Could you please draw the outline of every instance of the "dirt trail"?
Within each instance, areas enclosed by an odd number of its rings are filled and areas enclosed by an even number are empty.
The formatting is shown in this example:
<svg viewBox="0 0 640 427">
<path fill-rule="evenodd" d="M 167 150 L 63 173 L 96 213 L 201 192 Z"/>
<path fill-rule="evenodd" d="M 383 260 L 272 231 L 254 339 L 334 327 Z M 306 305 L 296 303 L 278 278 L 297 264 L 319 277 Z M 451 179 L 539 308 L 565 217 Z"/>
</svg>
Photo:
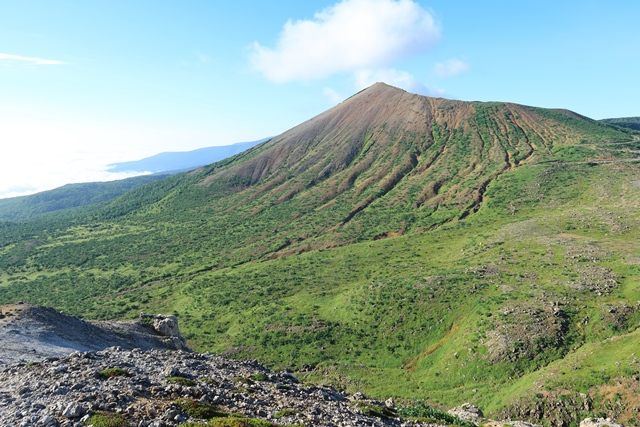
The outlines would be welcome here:
<svg viewBox="0 0 640 427">
<path fill-rule="evenodd" d="M 436 351 L 452 336 L 459 330 L 459 325 L 454 323 L 443 337 L 441 337 L 438 341 L 424 349 L 421 353 L 408 361 L 404 364 L 403 368 L 408 371 L 414 371 L 416 368 L 418 363 L 422 360 Z"/>
</svg>

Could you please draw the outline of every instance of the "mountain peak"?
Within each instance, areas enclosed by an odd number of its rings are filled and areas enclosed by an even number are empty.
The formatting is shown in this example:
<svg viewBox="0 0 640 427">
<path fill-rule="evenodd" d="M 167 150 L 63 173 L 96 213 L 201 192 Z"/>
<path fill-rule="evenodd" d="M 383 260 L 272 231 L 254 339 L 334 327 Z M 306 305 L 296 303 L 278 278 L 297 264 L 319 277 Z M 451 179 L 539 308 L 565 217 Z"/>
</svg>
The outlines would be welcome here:
<svg viewBox="0 0 640 427">
<path fill-rule="evenodd" d="M 380 81 L 373 84 L 366 89 L 364 90 L 377 89 L 394 89 L 400 91 L 404 91 L 404 90 L 400 88 Z"/>
<path fill-rule="evenodd" d="M 350 97 L 349 99 L 355 98 L 362 94 L 383 93 L 410 93 L 400 88 L 393 86 L 383 82 L 377 82 L 363 89 Z"/>
</svg>

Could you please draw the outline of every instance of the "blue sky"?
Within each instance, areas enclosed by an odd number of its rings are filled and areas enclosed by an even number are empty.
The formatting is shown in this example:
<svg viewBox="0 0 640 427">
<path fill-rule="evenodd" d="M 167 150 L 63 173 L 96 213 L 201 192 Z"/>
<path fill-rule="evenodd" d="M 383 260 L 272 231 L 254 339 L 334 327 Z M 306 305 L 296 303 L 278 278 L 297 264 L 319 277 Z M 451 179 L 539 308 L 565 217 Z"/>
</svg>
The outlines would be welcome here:
<svg viewBox="0 0 640 427">
<path fill-rule="evenodd" d="M 37 191 L 71 182 L 120 178 L 103 170 L 106 164 L 158 153 L 251 140 L 279 133 L 322 111 L 370 83 L 380 79 L 419 93 L 468 100 L 504 100 L 545 107 L 565 107 L 594 118 L 639 115 L 640 35 L 640 3 L 628 1 L 500 1 L 468 2 L 444 0 L 245 1 L 107 0 L 102 1 L 0 0 L 0 130 L 3 142 L 0 160 L 0 197 Z"/>
</svg>

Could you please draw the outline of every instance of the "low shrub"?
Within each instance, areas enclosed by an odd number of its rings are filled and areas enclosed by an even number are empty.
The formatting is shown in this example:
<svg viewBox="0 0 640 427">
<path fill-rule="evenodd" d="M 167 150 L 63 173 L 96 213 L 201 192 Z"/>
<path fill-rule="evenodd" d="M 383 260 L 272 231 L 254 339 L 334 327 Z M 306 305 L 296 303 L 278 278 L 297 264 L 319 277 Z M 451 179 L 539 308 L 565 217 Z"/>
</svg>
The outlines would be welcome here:
<svg viewBox="0 0 640 427">
<path fill-rule="evenodd" d="M 98 375 L 101 379 L 107 379 L 120 376 L 124 376 L 128 377 L 131 376 L 130 372 L 127 370 L 123 368 L 117 367 L 113 367 L 109 368 L 106 368 L 99 372 Z"/>
<path fill-rule="evenodd" d="M 174 402 L 184 413 L 193 418 L 204 419 L 210 419 L 216 417 L 224 417 L 228 415 L 225 412 L 221 411 L 215 406 L 199 402 L 195 400 L 191 399 L 183 398 L 185 399 L 179 399 Z"/>
<path fill-rule="evenodd" d="M 86 425 L 91 425 L 94 427 L 126 427 L 129 425 L 123 415 L 114 413 L 104 412 L 100 412 L 93 415 L 86 420 Z"/>
</svg>

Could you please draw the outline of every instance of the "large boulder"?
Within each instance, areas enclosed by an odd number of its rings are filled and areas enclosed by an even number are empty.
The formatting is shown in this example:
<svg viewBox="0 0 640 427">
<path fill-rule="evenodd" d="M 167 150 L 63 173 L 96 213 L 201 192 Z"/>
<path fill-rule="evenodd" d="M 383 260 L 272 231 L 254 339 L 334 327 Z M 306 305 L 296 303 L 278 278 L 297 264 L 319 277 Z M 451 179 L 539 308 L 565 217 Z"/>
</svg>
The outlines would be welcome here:
<svg viewBox="0 0 640 427">
<path fill-rule="evenodd" d="M 179 329 L 178 320 L 175 316 L 167 315 L 156 315 L 141 313 L 140 316 L 140 323 L 144 324 L 153 329 L 156 334 L 164 338 L 164 342 L 176 349 L 181 350 L 189 350 L 189 348 Z"/>
<path fill-rule="evenodd" d="M 175 316 L 155 316 L 153 323 L 153 328 L 161 335 L 171 337 L 181 337 L 177 319 Z"/>
</svg>

